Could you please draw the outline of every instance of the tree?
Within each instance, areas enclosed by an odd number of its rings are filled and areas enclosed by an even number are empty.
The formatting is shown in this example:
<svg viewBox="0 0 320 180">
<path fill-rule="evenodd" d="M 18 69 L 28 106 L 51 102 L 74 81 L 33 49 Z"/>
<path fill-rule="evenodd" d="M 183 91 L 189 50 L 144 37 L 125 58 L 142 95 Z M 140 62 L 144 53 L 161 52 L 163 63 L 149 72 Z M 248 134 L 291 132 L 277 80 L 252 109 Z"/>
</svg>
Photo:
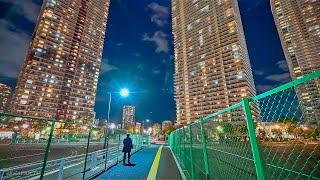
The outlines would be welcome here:
<svg viewBox="0 0 320 180">
<path fill-rule="evenodd" d="M 295 137 L 296 138 L 301 137 L 303 135 L 303 131 L 300 127 L 296 127 L 293 132 L 293 133 Z"/>
<path fill-rule="evenodd" d="M 167 136 L 173 131 L 176 129 L 174 128 L 173 124 L 169 124 L 169 125 L 165 127 L 166 128 L 162 130 L 164 135 Z"/>
<path fill-rule="evenodd" d="M 304 138 L 312 138 L 312 135 L 315 130 L 316 129 L 310 126 L 304 126 L 306 127 L 302 127 L 303 133 Z"/>
<path fill-rule="evenodd" d="M 133 125 L 127 125 L 124 129 L 128 130 L 129 133 L 135 133 L 135 126 Z"/>
<path fill-rule="evenodd" d="M 158 123 L 157 123 L 153 125 L 153 134 L 154 136 L 158 136 L 162 135 L 161 125 Z"/>
<path fill-rule="evenodd" d="M 317 136 L 319 136 L 319 130 L 318 129 L 314 129 L 312 133 L 310 135 L 311 138 L 316 139 Z"/>
<path fill-rule="evenodd" d="M 233 125 L 230 123 L 225 123 L 223 126 L 223 131 L 226 133 L 231 133 L 229 134 L 233 133 L 234 129 Z"/>
<path fill-rule="evenodd" d="M 279 129 L 275 128 L 270 131 L 276 136 L 276 138 L 281 140 L 282 138 L 282 131 Z"/>
<path fill-rule="evenodd" d="M 266 132 L 263 128 L 259 128 L 258 131 L 258 136 L 260 140 L 264 140 L 266 137 Z"/>
</svg>

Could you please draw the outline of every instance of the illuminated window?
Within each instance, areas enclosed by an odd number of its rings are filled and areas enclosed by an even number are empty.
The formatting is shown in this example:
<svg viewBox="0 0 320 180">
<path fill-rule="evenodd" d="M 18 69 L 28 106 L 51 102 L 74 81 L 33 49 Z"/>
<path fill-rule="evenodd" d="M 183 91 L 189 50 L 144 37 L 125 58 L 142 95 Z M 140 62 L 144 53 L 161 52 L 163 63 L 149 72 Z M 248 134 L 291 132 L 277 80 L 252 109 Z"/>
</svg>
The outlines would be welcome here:
<svg viewBox="0 0 320 180">
<path fill-rule="evenodd" d="M 203 35 L 200 35 L 199 38 L 200 47 L 201 46 L 205 45 L 204 44 Z"/>
<path fill-rule="evenodd" d="M 188 24 L 187 26 L 187 30 L 191 30 L 192 28 L 192 24 Z"/>
<path fill-rule="evenodd" d="M 209 10 L 209 5 L 207 5 L 200 10 L 202 12 L 208 12 Z"/>
<path fill-rule="evenodd" d="M 232 15 L 233 15 L 233 8 L 230 8 L 226 10 L 226 16 L 228 17 Z"/>
<path fill-rule="evenodd" d="M 21 104 L 25 105 L 26 103 L 27 105 L 27 101 L 25 100 L 21 100 L 20 103 Z"/>
</svg>

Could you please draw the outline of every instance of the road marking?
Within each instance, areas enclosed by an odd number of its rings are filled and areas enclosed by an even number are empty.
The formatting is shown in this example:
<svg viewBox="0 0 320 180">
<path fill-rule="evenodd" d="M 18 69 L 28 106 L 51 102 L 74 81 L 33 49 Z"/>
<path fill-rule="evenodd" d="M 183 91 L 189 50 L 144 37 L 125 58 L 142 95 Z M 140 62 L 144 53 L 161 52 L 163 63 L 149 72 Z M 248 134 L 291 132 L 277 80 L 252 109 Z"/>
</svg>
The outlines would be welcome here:
<svg viewBox="0 0 320 180">
<path fill-rule="evenodd" d="M 163 148 L 163 146 L 162 144 L 158 150 L 152 165 L 150 171 L 148 175 L 147 180 L 155 180 L 156 178 L 157 173 L 160 160 L 162 148 Z"/>
</svg>

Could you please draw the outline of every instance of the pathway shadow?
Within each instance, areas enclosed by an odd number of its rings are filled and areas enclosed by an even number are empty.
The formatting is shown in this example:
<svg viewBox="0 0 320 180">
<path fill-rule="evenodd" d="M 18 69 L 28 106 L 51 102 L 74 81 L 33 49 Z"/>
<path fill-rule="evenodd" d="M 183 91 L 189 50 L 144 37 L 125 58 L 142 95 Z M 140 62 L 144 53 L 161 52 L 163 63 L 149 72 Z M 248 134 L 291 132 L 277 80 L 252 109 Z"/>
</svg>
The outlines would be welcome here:
<svg viewBox="0 0 320 180">
<path fill-rule="evenodd" d="M 130 164 L 124 164 L 124 166 L 136 166 L 136 164 L 132 164 L 134 163 Z"/>
</svg>

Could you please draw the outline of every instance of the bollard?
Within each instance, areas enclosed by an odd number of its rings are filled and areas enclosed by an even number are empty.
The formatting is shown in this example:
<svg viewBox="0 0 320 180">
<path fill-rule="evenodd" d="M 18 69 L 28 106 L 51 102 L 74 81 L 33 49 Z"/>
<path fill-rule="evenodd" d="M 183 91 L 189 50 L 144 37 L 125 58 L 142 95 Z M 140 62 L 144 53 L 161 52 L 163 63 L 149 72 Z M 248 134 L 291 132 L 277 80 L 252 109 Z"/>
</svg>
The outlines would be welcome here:
<svg viewBox="0 0 320 180">
<path fill-rule="evenodd" d="M 57 178 L 57 180 L 62 180 L 63 178 L 64 168 L 65 160 L 63 159 L 61 159 L 59 165 L 59 172 Z"/>
<path fill-rule="evenodd" d="M 3 180 L 4 178 L 4 173 L 6 173 L 2 170 L 0 170 L 0 180 Z"/>
<path fill-rule="evenodd" d="M 91 169 L 94 169 L 97 165 L 97 152 L 96 151 L 92 153 L 91 156 Z"/>
</svg>

